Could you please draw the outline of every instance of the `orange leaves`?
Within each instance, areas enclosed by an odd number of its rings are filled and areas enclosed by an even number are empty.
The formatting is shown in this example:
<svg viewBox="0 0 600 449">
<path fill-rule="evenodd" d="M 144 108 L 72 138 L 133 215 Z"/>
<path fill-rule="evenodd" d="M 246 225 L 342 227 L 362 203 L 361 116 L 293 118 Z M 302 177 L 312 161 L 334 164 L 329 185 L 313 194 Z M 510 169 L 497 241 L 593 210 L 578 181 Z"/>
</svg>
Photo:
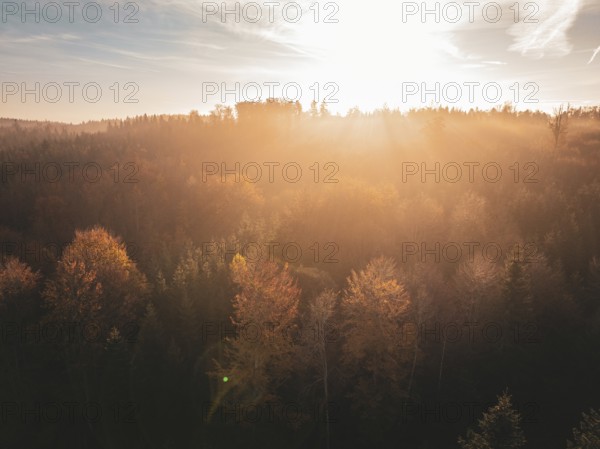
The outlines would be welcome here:
<svg viewBox="0 0 600 449">
<path fill-rule="evenodd" d="M 358 380 L 353 388 L 353 395 L 359 407 L 371 408 L 377 404 L 377 383 L 384 382 L 391 385 L 391 390 L 399 394 L 402 390 L 401 381 L 409 372 L 408 365 L 410 357 L 409 342 L 403 333 L 403 322 L 407 314 L 410 298 L 403 285 L 398 282 L 395 264 L 391 258 L 378 257 L 369 262 L 365 268 L 357 273 L 353 271 L 347 282 L 348 286 L 343 295 L 342 302 L 345 341 L 343 347 L 342 362 L 350 372 L 356 373 Z"/>
<path fill-rule="evenodd" d="M 101 308 L 101 303 L 102 285 L 97 279 L 95 271 L 87 271 L 84 263 L 76 261 L 61 260 L 57 268 L 57 276 L 55 280 L 48 283 L 44 295 L 47 302 L 53 309 L 54 313 L 54 317 L 66 320 L 75 319 L 94 319 L 97 313 Z"/>
<path fill-rule="evenodd" d="M 74 240 L 65 250 L 57 265 L 55 277 L 47 283 L 44 295 L 46 302 L 52 309 L 51 315 L 53 319 L 80 321 L 100 320 L 99 325 L 109 330 L 113 325 L 121 325 L 137 317 L 143 309 L 143 302 L 147 289 L 145 279 L 129 258 L 123 245 L 102 228 L 96 227 L 85 231 L 76 231 Z"/>
<path fill-rule="evenodd" d="M 280 269 L 275 262 L 267 262 L 256 264 L 248 264 L 242 255 L 237 254 L 230 266 L 233 280 L 241 287 L 241 291 L 234 300 L 234 308 L 240 312 L 236 314 L 237 318 L 244 321 L 250 317 L 263 320 L 269 317 L 278 318 L 286 322 L 296 314 L 297 304 L 300 294 L 300 290 L 295 281 L 290 274 L 287 265 Z"/>
<path fill-rule="evenodd" d="M 377 315 L 384 315 L 390 319 L 398 318 L 407 308 L 410 300 L 403 285 L 399 284 L 395 276 L 395 265 L 391 259 L 381 257 L 371 261 L 366 268 L 358 273 L 353 271 L 348 280 L 348 287 L 344 298 L 347 310 L 351 313 L 373 313 Z"/>
<path fill-rule="evenodd" d="M 281 268 L 274 261 L 254 264 L 248 262 L 238 253 L 230 264 L 231 276 L 240 289 L 233 301 L 234 315 L 231 319 L 238 333 L 237 338 L 228 340 L 226 368 L 218 370 L 217 376 L 229 375 L 238 380 L 231 385 L 237 386 L 237 394 L 255 401 L 265 400 L 275 395 L 276 387 L 275 383 L 284 380 L 293 366 L 294 347 L 290 336 L 295 326 L 298 303 L 301 291 L 289 272 L 287 265 Z"/>
<path fill-rule="evenodd" d="M 0 318 L 9 320 L 14 319 L 21 318 L 29 313 L 33 308 L 32 294 L 35 292 L 40 276 L 37 272 L 33 272 L 28 265 L 21 262 L 17 259 L 12 257 L 2 262 L 0 259 Z"/>
<path fill-rule="evenodd" d="M 15 258 L 10 258 L 0 265 L 0 302 L 13 299 L 22 294 L 33 290 L 36 286 L 39 279 L 39 275 L 31 271 L 30 267 Z"/>
</svg>

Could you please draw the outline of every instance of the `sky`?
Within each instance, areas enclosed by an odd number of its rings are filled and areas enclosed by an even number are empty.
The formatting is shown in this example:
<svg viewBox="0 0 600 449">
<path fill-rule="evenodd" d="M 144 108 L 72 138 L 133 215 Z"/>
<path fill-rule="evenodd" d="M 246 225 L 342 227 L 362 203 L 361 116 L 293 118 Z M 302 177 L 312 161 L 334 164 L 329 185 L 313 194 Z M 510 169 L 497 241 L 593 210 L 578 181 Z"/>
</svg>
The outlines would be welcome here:
<svg viewBox="0 0 600 449">
<path fill-rule="evenodd" d="M 403 110 L 415 107 L 438 106 L 488 109 L 511 101 L 518 110 L 539 109 L 549 112 L 559 104 L 600 105 L 600 0 L 552 0 L 496 2 L 400 2 L 396 0 L 265 2 L 203 2 L 194 0 L 82 1 L 0 2 L 0 74 L 1 92 L 0 117 L 74 122 L 148 114 L 188 114 L 192 109 L 206 114 L 220 102 L 228 105 L 272 97 L 300 101 L 306 110 L 312 100 L 325 101 L 330 112 L 345 114 L 353 106 L 368 111 L 386 106 Z"/>
</svg>

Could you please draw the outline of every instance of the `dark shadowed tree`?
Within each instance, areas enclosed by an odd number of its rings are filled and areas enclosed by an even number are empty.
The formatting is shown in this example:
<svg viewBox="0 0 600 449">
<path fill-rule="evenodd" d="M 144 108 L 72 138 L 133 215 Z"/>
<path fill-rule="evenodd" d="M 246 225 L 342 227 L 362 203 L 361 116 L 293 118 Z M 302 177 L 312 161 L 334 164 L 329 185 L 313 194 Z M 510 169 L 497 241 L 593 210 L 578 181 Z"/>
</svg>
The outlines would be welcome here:
<svg viewBox="0 0 600 449">
<path fill-rule="evenodd" d="M 0 312 L 3 319 L 9 319 L 15 321 L 19 321 L 27 316 L 32 310 L 32 295 L 40 279 L 40 275 L 32 271 L 30 267 L 26 264 L 13 257 L 9 257 L 4 261 L 0 263 Z"/>
<path fill-rule="evenodd" d="M 329 387 L 329 379 L 330 371 L 327 352 L 331 323 L 336 305 L 338 294 L 331 290 L 325 290 L 316 297 L 309 305 L 309 326 L 307 339 L 308 341 L 310 353 L 314 354 L 313 359 L 317 367 L 318 377 L 317 381 L 322 383 L 323 390 L 323 405 L 326 429 L 326 448 L 330 447 Z"/>
<path fill-rule="evenodd" d="M 521 417 L 519 413 L 513 409 L 511 401 L 511 396 L 504 392 L 498 399 L 498 403 L 488 409 L 478 423 L 478 431 L 468 429 L 466 439 L 459 437 L 459 444 L 462 449 L 518 449 L 524 446 L 526 440 L 520 426 Z"/>
<path fill-rule="evenodd" d="M 32 320 L 32 312 L 34 308 L 35 291 L 40 278 L 39 274 L 32 271 L 29 266 L 12 257 L 0 262 L 0 361 L 0 396 L 5 400 L 11 399 L 16 400 L 22 400 L 24 378 L 22 370 L 23 361 L 22 350 L 24 340 L 25 330 Z"/>
<path fill-rule="evenodd" d="M 590 409 L 589 413 L 582 413 L 582 420 L 579 424 L 579 427 L 573 429 L 573 441 L 567 441 L 567 449 L 600 449 L 600 413 L 593 409 Z"/>
</svg>

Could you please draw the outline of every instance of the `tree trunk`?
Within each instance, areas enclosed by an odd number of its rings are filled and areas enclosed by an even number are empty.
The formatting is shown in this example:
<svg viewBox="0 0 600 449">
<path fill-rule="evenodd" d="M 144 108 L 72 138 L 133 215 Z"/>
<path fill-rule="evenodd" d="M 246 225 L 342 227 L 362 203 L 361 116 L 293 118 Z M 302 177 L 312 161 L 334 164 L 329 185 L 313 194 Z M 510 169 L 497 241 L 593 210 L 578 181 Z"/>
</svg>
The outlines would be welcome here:
<svg viewBox="0 0 600 449">
<path fill-rule="evenodd" d="M 439 374 L 438 379 L 438 391 L 442 390 L 441 389 L 441 385 L 443 369 L 444 360 L 445 356 L 446 344 L 447 340 L 445 336 L 444 337 L 444 338 L 442 350 L 442 354 L 441 358 Z"/>
<path fill-rule="evenodd" d="M 417 332 L 417 336 L 415 339 L 414 351 L 412 364 L 410 376 L 409 380 L 408 393 L 410 399 L 411 395 L 413 381 L 416 365 L 418 349 L 418 334 Z"/>
</svg>

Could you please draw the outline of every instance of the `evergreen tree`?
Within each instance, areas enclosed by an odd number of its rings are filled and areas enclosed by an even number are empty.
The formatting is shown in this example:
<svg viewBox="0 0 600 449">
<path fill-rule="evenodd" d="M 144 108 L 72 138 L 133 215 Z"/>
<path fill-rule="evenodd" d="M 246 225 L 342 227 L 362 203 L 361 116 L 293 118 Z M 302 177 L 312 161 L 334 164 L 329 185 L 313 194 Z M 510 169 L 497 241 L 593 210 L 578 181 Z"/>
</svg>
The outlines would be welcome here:
<svg viewBox="0 0 600 449">
<path fill-rule="evenodd" d="M 573 442 L 569 441 L 567 443 L 567 449 L 600 449 L 600 413 L 591 408 L 589 414 L 582 413 L 583 418 L 579 425 L 579 428 L 573 428 Z"/>
<path fill-rule="evenodd" d="M 516 259 L 512 259 L 507 262 L 503 287 L 503 307 L 505 311 L 505 317 L 508 322 L 525 322 L 530 319 L 532 312 L 532 299 L 527 274 L 524 266 L 522 262 Z"/>
<path fill-rule="evenodd" d="M 466 439 L 459 437 L 459 442 L 461 449 L 517 449 L 523 447 L 526 441 L 520 426 L 521 417 L 519 413 L 513 409 L 511 401 L 511 396 L 504 392 L 498 399 L 498 403 L 488 409 L 478 423 L 478 431 L 468 429 Z"/>
</svg>

